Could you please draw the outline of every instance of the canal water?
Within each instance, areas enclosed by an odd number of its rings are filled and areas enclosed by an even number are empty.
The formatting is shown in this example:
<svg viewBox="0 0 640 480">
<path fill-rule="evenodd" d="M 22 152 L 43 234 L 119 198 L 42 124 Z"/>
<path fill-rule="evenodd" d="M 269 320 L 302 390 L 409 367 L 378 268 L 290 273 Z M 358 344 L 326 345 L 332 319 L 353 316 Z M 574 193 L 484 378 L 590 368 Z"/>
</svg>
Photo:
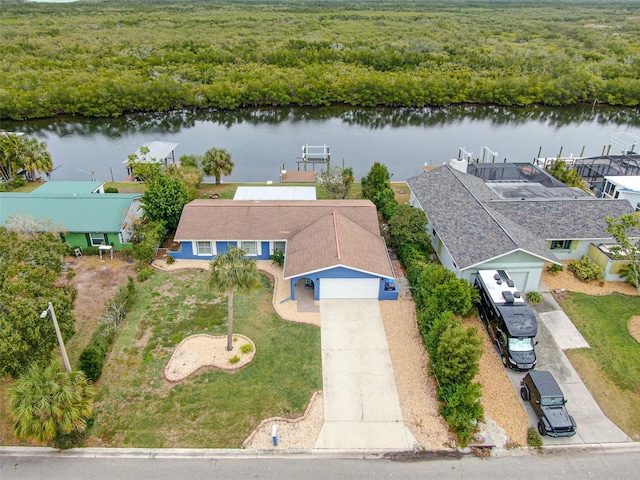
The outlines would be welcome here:
<svg viewBox="0 0 640 480">
<path fill-rule="evenodd" d="M 529 162 L 536 156 L 600 155 L 611 144 L 611 154 L 622 154 L 621 147 L 612 144 L 611 135 L 625 132 L 627 138 L 640 137 L 640 113 L 637 109 L 589 107 L 554 109 L 537 107 L 523 109 L 480 106 L 462 106 L 445 108 L 401 109 L 378 108 L 368 109 L 334 107 L 322 108 L 250 109 L 227 112 L 210 111 L 132 114 L 116 118 L 94 119 L 67 117 L 19 122 L 1 121 L 2 130 L 23 132 L 44 141 L 52 154 L 55 170 L 51 176 L 53 180 L 89 180 L 92 174 L 98 180 L 123 180 L 127 174 L 125 161 L 144 143 L 156 140 L 178 143 L 176 157 L 185 154 L 201 154 L 213 147 L 227 149 L 235 163 L 233 174 L 222 179 L 229 182 L 278 182 L 282 165 L 287 170 L 305 169 L 296 163 L 304 145 L 329 145 L 332 164 L 353 167 L 356 180 L 366 175 L 374 161 L 385 164 L 396 181 L 404 180 L 420 172 L 423 165 L 440 165 L 458 156 L 462 148 L 475 158 L 485 157 L 485 161 Z"/>
</svg>

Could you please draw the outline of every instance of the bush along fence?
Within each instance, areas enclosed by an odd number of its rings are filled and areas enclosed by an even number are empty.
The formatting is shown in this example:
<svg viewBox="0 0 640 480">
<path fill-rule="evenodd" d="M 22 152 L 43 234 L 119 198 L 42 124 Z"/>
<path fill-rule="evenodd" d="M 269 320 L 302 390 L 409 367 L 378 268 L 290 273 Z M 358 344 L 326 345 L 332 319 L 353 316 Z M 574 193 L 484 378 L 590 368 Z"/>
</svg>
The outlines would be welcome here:
<svg viewBox="0 0 640 480">
<path fill-rule="evenodd" d="M 427 230 L 428 221 L 424 212 L 407 204 L 398 205 L 390 180 L 391 176 L 385 166 L 376 162 L 366 177 L 362 178 L 363 196 L 373 202 L 387 224 L 386 232 L 389 245 L 395 248 L 401 262 L 407 270 L 407 275 L 415 300 L 419 330 L 431 359 L 430 373 L 436 380 L 438 397 L 441 403 L 440 412 L 458 437 L 459 445 L 466 446 L 469 442 L 478 422 L 483 416 L 480 384 L 473 381 L 479 370 L 479 362 L 483 349 L 483 341 L 474 327 L 463 327 L 462 319 L 472 311 L 478 297 L 478 291 L 465 280 L 457 278 L 453 272 L 438 264 L 430 262 L 431 245 Z"/>
<path fill-rule="evenodd" d="M 472 310 L 477 292 L 467 281 L 457 278 L 454 273 L 442 266 L 428 261 L 427 253 L 420 247 L 412 244 L 404 244 L 398 252 L 401 261 L 407 269 L 407 275 L 414 295 L 419 329 L 431 359 L 430 373 L 436 380 L 438 397 L 441 403 L 440 412 L 458 437 L 461 447 L 468 444 L 476 428 L 477 422 L 483 417 L 483 410 L 480 402 L 481 392 L 480 384 L 473 381 L 479 370 L 479 362 L 483 349 L 481 338 L 474 327 L 464 327 L 462 321 Z"/>
<path fill-rule="evenodd" d="M 118 329 L 133 306 L 136 298 L 136 288 L 133 277 L 128 277 L 128 282 L 126 286 L 121 286 L 113 299 L 107 304 L 104 312 L 101 316 L 99 325 L 92 337 L 88 345 L 81 353 L 78 362 L 78 368 L 83 371 L 88 379 L 94 382 L 100 378 L 103 368 L 104 360 L 112 345 L 116 337 Z"/>
</svg>

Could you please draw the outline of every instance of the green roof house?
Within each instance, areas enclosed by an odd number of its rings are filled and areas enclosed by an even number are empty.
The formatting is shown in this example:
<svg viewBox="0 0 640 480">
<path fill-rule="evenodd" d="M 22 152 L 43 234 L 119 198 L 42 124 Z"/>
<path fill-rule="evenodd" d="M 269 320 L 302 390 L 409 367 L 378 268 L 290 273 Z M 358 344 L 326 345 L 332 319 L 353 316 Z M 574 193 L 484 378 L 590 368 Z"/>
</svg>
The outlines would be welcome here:
<svg viewBox="0 0 640 480">
<path fill-rule="evenodd" d="M 141 194 L 103 194 L 102 182 L 56 182 L 47 183 L 30 193 L 0 193 L 0 224 L 6 224 L 12 218 L 14 224 L 20 217 L 25 217 L 40 230 L 59 232 L 64 241 L 74 247 L 83 247 L 105 245 L 112 245 L 115 250 L 119 250 L 130 243 L 133 232 L 133 222 L 141 217 Z"/>
</svg>

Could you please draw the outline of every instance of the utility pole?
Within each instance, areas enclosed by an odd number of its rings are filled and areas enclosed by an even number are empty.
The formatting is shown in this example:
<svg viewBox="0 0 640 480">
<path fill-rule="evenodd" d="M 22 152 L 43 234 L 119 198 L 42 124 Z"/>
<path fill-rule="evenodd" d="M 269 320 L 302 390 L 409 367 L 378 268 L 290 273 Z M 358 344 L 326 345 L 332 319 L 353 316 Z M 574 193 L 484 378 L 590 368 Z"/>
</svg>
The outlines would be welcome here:
<svg viewBox="0 0 640 480">
<path fill-rule="evenodd" d="M 60 331 L 55 312 L 54 307 L 50 301 L 46 310 L 41 313 L 40 317 L 43 318 L 46 316 L 48 312 L 50 313 L 60 348 L 61 353 L 64 365 L 67 373 L 71 373 L 71 368 L 65 347 L 62 336 Z"/>
</svg>

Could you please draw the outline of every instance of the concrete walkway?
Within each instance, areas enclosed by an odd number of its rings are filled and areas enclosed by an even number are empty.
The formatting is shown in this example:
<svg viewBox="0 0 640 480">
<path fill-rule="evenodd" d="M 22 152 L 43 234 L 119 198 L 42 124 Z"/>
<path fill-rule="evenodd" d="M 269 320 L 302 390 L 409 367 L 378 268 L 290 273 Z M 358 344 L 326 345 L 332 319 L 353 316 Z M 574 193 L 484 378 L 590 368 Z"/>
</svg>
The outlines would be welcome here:
<svg viewBox="0 0 640 480">
<path fill-rule="evenodd" d="M 545 446 L 629 442 L 633 441 L 605 415 L 565 355 L 564 350 L 576 348 L 589 348 L 588 344 L 546 288 L 540 288 L 544 302 L 534 306 L 539 319 L 536 351 L 538 359 L 536 369 L 550 371 L 557 381 L 567 400 L 567 410 L 575 419 L 577 426 L 577 433 L 572 437 L 553 438 L 545 436 L 543 439 Z M 519 392 L 521 379 L 525 373 L 508 370 L 508 374 L 515 388 Z M 535 427 L 538 420 L 529 402 L 523 402 L 529 417 L 530 426 Z"/>
<path fill-rule="evenodd" d="M 320 309 L 322 323 L 321 338 L 323 373 L 324 409 L 325 422 L 316 444 L 316 448 L 337 449 L 392 449 L 405 450 L 412 449 L 416 443 L 413 436 L 404 424 L 386 337 L 378 302 L 374 299 L 321 300 Z"/>
</svg>

